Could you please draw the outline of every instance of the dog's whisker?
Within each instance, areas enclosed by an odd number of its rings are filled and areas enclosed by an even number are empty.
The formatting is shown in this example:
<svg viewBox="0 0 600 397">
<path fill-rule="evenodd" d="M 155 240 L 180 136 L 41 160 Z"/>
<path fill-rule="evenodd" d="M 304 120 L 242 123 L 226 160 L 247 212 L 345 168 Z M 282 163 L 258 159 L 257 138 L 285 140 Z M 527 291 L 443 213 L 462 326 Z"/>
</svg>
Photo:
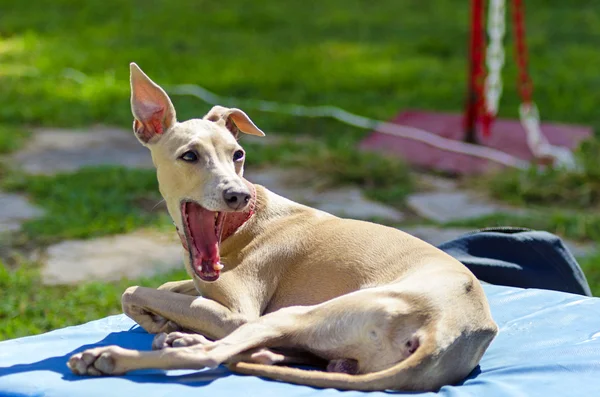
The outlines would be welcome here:
<svg viewBox="0 0 600 397">
<path fill-rule="evenodd" d="M 158 206 L 164 203 L 165 201 L 166 200 L 162 199 L 151 208 L 151 212 L 155 210 Z"/>
</svg>

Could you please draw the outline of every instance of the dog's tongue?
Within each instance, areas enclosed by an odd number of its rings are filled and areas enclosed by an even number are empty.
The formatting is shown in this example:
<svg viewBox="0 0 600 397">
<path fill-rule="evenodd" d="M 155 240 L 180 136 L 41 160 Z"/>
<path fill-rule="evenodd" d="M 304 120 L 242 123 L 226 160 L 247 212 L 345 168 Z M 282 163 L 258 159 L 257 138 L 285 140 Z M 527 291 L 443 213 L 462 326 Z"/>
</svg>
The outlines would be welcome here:
<svg viewBox="0 0 600 397">
<path fill-rule="evenodd" d="M 195 249 L 197 255 L 193 255 L 194 259 L 193 266 L 199 271 L 203 273 L 214 273 L 214 264 L 219 263 L 219 251 L 218 240 L 215 229 L 215 212 L 207 210 L 195 203 L 189 202 L 187 206 L 188 223 L 193 247 L 189 249 Z"/>
</svg>

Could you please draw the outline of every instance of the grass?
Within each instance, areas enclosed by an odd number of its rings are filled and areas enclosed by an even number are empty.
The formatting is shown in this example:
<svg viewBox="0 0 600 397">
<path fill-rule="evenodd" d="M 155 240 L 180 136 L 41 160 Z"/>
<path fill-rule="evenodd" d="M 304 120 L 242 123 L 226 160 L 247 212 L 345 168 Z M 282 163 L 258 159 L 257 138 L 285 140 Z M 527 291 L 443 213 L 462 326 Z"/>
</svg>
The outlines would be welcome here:
<svg viewBox="0 0 600 397">
<path fill-rule="evenodd" d="M 28 176 L 21 174 L 12 174 L 2 182 L 1 186 L 6 190 L 25 193 L 31 198 L 33 202 L 45 210 L 45 216 L 25 223 L 23 227 L 24 236 L 29 244 L 47 244 L 65 239 L 75 239 L 96 237 L 109 234 L 124 233 L 143 226 L 169 224 L 166 213 L 153 207 L 160 202 L 155 172 L 150 170 L 134 170 L 117 167 L 98 167 L 85 169 L 72 174 L 61 174 L 53 176 Z"/>
<path fill-rule="evenodd" d="M 154 79 L 165 86 L 183 83 L 199 84 L 214 92 L 226 95 L 306 104 L 337 105 L 366 116 L 386 119 L 401 109 L 412 107 L 454 111 L 461 109 L 464 103 L 469 3 L 446 0 L 379 1 L 377 8 L 366 0 L 289 2 L 233 0 L 227 6 L 207 1 L 145 1 L 93 0 L 75 6 L 73 0 L 37 1 L 44 6 L 36 7 L 19 0 L 6 0 L 3 5 L 12 11 L 0 13 L 0 62 L 4 65 L 0 74 L 0 118 L 8 123 L 69 126 L 97 122 L 129 126 L 131 118 L 128 103 L 128 62 L 135 61 Z M 577 5 L 562 1 L 532 0 L 527 3 L 527 25 L 531 69 L 536 89 L 535 97 L 544 117 L 568 122 L 591 123 L 598 127 L 596 93 L 600 87 L 596 66 L 600 60 L 597 49 L 600 21 L 599 4 L 581 0 Z M 359 137 L 361 132 L 338 123 L 256 113 L 253 117 L 266 131 L 307 132 L 336 139 L 349 135 Z M 515 88 L 516 72 L 512 56 L 512 37 L 508 34 L 505 85 L 501 115 L 516 116 L 518 101 Z M 203 114 L 209 106 L 189 97 L 173 97 L 180 117 L 186 118 Z M 71 68 L 82 73 L 73 73 L 66 79 L 65 72 Z"/>
<path fill-rule="evenodd" d="M 25 130 L 21 128 L 13 126 L 5 125 L 0 124 L 0 155 L 7 154 L 16 150 L 20 148 L 24 143 L 30 134 Z"/>
<path fill-rule="evenodd" d="M 483 179 L 482 185 L 495 198 L 518 205 L 536 205 L 553 206 L 574 209 L 598 209 L 600 205 L 600 167 L 598 161 L 600 157 L 600 141 L 594 139 L 583 142 L 576 156 L 581 169 L 573 171 L 567 171 L 555 168 L 550 168 L 543 170 L 532 168 L 525 172 L 514 170 L 508 170 L 496 174 L 491 177 Z"/>
<path fill-rule="evenodd" d="M 600 242 L 600 168 L 597 163 L 600 156 L 600 141 L 593 139 L 583 143 L 576 154 L 580 169 L 575 171 L 566 171 L 561 169 L 551 168 L 540 170 L 533 168 L 526 171 L 509 170 L 479 179 L 474 182 L 476 186 L 490 193 L 493 198 L 518 206 L 528 208 L 529 214 L 525 216 L 513 215 L 496 215 L 473 221 L 478 224 L 486 222 L 495 224 L 518 223 L 533 228 L 548 230 L 572 239 Z"/>
<path fill-rule="evenodd" d="M 114 283 L 93 282 L 74 286 L 43 286 L 38 268 L 27 263 L 23 263 L 17 269 L 8 269 L 0 260 L 0 288 L 3 293 L 3 298 L 0 302 L 0 340 L 36 334 L 67 326 L 79 324 L 109 315 L 121 313 L 120 296 L 128 286 L 137 285 L 156 287 L 167 281 L 179 280 L 188 278 L 184 270 L 149 278 L 137 280 L 125 280 Z"/>
<path fill-rule="evenodd" d="M 585 275 L 592 292 L 593 296 L 600 297 L 600 266 L 597 264 L 600 263 L 600 253 L 595 253 L 595 254 L 582 258 L 578 259 L 578 263 L 579 263 Z"/>
</svg>

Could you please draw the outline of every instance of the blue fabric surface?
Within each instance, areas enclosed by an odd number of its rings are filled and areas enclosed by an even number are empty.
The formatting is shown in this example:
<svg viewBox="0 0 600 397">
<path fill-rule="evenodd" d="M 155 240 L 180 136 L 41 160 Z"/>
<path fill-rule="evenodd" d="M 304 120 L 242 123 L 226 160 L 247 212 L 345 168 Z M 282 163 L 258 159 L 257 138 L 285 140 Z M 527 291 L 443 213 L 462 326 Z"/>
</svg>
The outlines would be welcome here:
<svg viewBox="0 0 600 397">
<path fill-rule="evenodd" d="M 600 299 L 552 291 L 485 285 L 485 289 L 492 308 L 493 315 L 500 327 L 500 332 L 484 356 L 479 367 L 460 385 L 443 388 L 438 394 L 445 396 L 600 396 Z M 323 396 L 357 396 L 365 393 L 317 389 L 233 374 L 221 367 L 215 370 L 195 371 L 142 371 L 123 377 L 92 378 L 73 376 L 64 365 L 71 354 L 90 347 L 114 344 L 129 348 L 148 349 L 153 338 L 124 316 L 120 315 L 40 335 L 0 343 L 0 396 L 127 396 L 131 397 L 186 396 L 270 396 L 303 397 L 316 395 Z M 371 395 L 386 395 L 397 393 L 376 392 Z M 435 395 L 435 393 L 424 393 L 416 395 Z"/>
</svg>

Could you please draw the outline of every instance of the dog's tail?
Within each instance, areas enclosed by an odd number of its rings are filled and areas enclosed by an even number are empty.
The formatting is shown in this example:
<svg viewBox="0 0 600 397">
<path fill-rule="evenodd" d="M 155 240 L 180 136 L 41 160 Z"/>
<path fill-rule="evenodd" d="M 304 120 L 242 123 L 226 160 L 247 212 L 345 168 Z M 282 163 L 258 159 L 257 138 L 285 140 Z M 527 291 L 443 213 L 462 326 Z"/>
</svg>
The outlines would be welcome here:
<svg viewBox="0 0 600 397">
<path fill-rule="evenodd" d="M 453 384 L 463 379 L 476 367 L 482 356 L 496 334 L 492 329 L 476 335 L 459 335 L 446 349 L 440 349 L 433 337 L 428 338 L 415 353 L 401 362 L 387 369 L 372 373 L 356 375 L 345 374 L 278 366 L 241 362 L 229 365 L 230 369 L 235 372 L 250 375 L 260 376 L 291 383 L 323 388 L 335 388 L 343 390 L 360 390 L 364 391 L 387 390 L 420 391 L 436 391 L 444 385 Z"/>
</svg>

